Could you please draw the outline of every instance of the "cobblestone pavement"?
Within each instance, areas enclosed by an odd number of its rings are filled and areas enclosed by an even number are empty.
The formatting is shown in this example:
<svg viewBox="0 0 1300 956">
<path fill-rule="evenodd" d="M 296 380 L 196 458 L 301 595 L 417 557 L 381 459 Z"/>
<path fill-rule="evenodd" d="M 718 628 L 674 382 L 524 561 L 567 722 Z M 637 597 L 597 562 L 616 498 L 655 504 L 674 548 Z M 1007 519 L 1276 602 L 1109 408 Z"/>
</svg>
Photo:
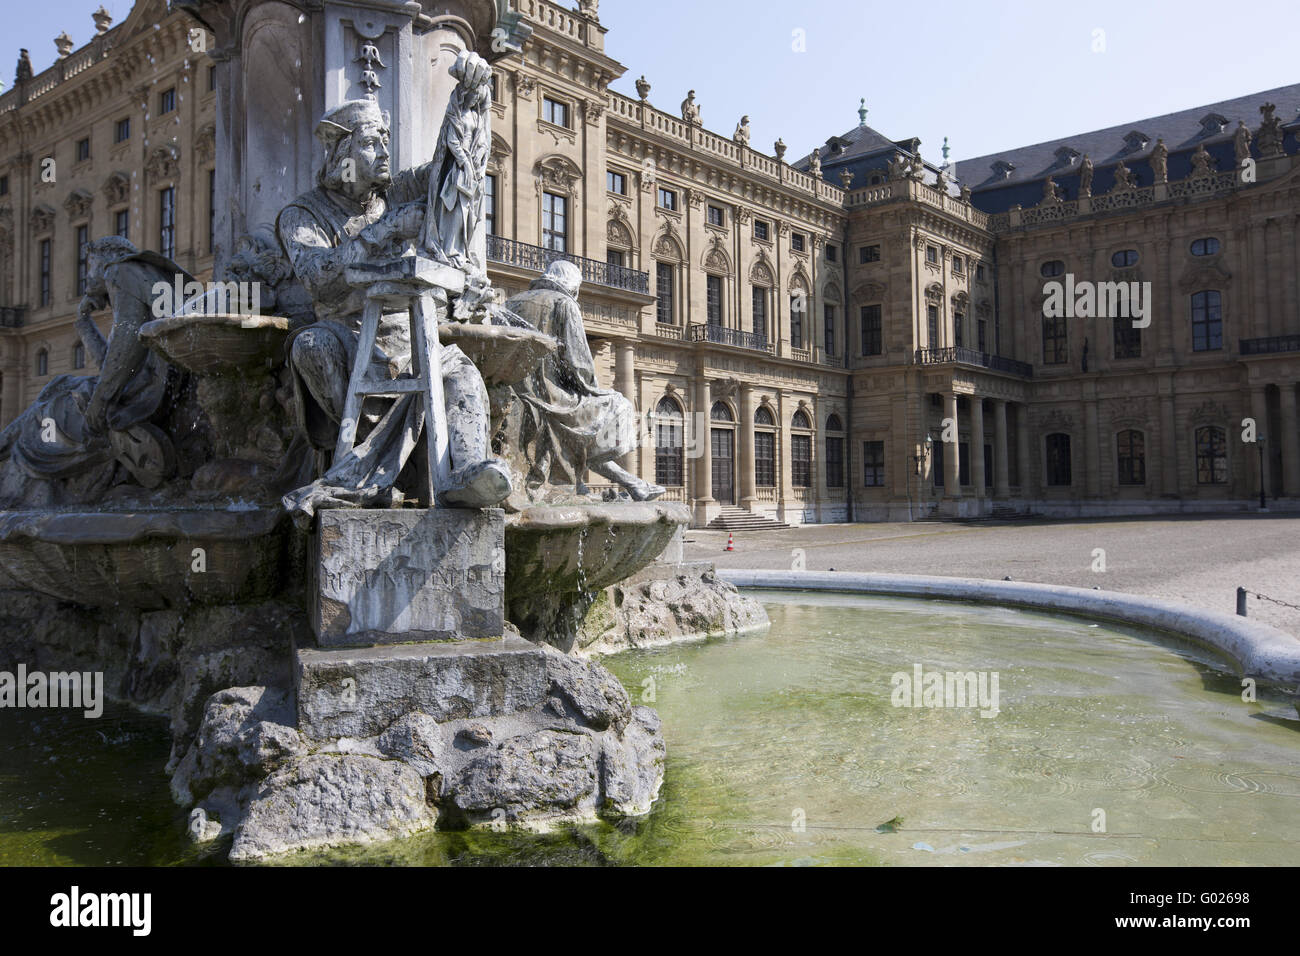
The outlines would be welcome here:
<svg viewBox="0 0 1300 956">
<path fill-rule="evenodd" d="M 773 569 L 793 567 L 795 549 L 803 549 L 806 569 L 920 574 L 1012 580 L 1108 589 L 1149 595 L 1230 613 L 1235 611 L 1237 586 L 1300 606 L 1300 516 L 1227 515 L 1059 521 L 1041 519 L 1009 522 L 808 525 L 786 530 L 744 533 L 735 537 L 735 552 L 725 552 L 727 532 L 691 530 L 686 533 L 686 558 L 714 561 L 718 567 Z M 1258 599 L 1253 592 L 1248 599 L 1248 615 L 1300 637 L 1300 610 Z M 1104 551 L 1105 571 L 1093 571 L 1096 548 Z"/>
</svg>

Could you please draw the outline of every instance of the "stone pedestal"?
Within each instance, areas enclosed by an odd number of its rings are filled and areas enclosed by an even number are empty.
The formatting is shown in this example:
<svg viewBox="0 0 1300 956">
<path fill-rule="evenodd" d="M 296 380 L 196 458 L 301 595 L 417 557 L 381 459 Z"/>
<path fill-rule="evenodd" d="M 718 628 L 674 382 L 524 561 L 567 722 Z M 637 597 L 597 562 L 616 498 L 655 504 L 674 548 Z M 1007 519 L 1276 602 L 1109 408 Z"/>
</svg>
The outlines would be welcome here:
<svg viewBox="0 0 1300 956">
<path fill-rule="evenodd" d="M 505 561 L 503 512 L 499 510 L 426 509 L 330 509 L 319 512 L 312 556 L 311 621 L 320 647 L 493 638 L 502 637 L 504 625 Z"/>
</svg>

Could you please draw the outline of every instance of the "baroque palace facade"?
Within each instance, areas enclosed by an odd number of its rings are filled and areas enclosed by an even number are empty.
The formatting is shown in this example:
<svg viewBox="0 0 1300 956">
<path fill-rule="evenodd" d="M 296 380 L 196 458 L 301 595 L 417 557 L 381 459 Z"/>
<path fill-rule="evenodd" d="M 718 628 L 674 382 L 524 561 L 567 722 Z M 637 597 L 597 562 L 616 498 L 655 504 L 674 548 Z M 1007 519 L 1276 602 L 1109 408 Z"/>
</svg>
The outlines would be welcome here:
<svg viewBox="0 0 1300 956">
<path fill-rule="evenodd" d="M 509 295 L 524 288 L 556 254 L 575 260 L 585 274 L 581 303 L 602 381 L 629 396 L 643 415 L 645 440 L 626 465 L 693 506 L 697 526 L 745 512 L 791 523 L 1033 513 L 1072 515 L 1243 509 L 1257 505 L 1261 482 L 1272 507 L 1300 505 L 1300 305 L 1297 218 L 1300 214 L 1299 85 L 947 166 L 921 161 L 916 139 L 891 140 L 860 122 L 796 162 L 750 148 L 747 122 L 727 136 L 706 129 L 692 95 L 674 113 L 655 108 L 643 76 L 636 100 L 607 89 L 626 69 L 608 56 L 595 2 L 570 10 L 544 0 L 508 0 L 533 30 L 522 55 L 496 62 L 489 249 L 491 279 Z M 38 75 L 21 59 L 13 88 L 0 96 L 0 425 L 9 422 L 56 375 L 94 372 L 73 331 L 88 239 L 113 232 L 168 255 L 201 279 L 225 259 L 218 235 L 215 76 L 208 56 L 191 48 L 191 20 L 159 0 L 140 0 L 120 25 L 96 10 L 96 38 L 79 49 L 60 36 L 58 61 Z M 1051 283 L 1135 283 L 1148 290 L 1144 323 L 1082 307 L 1062 316 L 1043 314 Z M 1248 417 L 1262 443 L 1242 440 Z"/>
</svg>

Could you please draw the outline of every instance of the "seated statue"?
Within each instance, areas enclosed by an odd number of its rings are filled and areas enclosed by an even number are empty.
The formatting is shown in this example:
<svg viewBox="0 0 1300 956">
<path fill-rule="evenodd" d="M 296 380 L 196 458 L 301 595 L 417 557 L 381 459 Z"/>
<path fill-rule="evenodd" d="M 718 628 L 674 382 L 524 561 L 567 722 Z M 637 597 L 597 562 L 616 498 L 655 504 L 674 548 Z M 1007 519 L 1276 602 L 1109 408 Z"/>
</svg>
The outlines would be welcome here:
<svg viewBox="0 0 1300 956">
<path fill-rule="evenodd" d="M 168 420 L 175 414 L 186 376 L 151 351 L 139 337 L 140 326 L 153 319 L 153 287 L 159 282 L 171 287 L 179 274 L 184 282 L 194 279 L 169 259 L 148 251 L 141 252 L 127 240 L 116 236 L 97 239 L 87 246 L 87 287 L 74 325 L 82 343 L 101 370 L 98 375 L 58 375 L 43 388 L 35 402 L 0 433 L 0 508 L 46 507 L 96 503 L 115 487 L 128 484 L 154 489 L 177 473 L 177 451 L 169 435 L 181 430 Z M 107 341 L 92 320 L 92 312 L 111 306 L 114 318 Z"/>
<path fill-rule="evenodd" d="M 458 239 L 458 249 L 427 249 L 428 255 L 467 271 L 467 292 L 482 293 L 485 275 L 464 248 L 482 214 L 482 190 L 461 201 L 469 182 L 483 180 L 488 142 L 479 132 L 486 128 L 491 69 L 479 56 L 465 53 L 452 73 L 459 79 L 432 163 L 392 175 L 389 168 L 389 121 L 371 98 L 346 102 L 324 115 L 315 132 L 327 150 L 316 188 L 294 199 L 278 214 L 277 233 L 296 277 L 311 298 L 316 321 L 292 333 L 290 355 L 300 425 L 322 455 L 336 446 L 360 331 L 365 291 L 347 283 L 346 268 L 395 257 L 403 245 L 427 233 L 430 241 Z M 283 497 L 284 505 L 301 523 L 319 507 L 384 505 L 395 501 L 399 478 L 424 427 L 420 397 L 408 394 L 395 399 L 370 397 L 364 402 L 354 451 L 333 463 L 321 478 Z M 497 504 L 511 492 L 509 468 L 490 456 L 488 398 L 481 374 L 458 347 L 445 345 L 440 351 L 452 472 L 450 486 L 439 490 L 439 504 L 462 507 L 487 507 Z M 368 375 L 377 379 L 411 370 L 409 317 L 402 311 L 383 315 Z M 431 184 L 440 200 L 434 210 L 426 206 Z"/>
<path fill-rule="evenodd" d="M 664 494 L 664 488 L 642 480 L 617 464 L 617 459 L 637 448 L 638 424 L 634 405 L 619 392 L 599 387 L 577 297 L 581 283 L 580 269 L 568 260 L 557 260 L 525 291 L 508 300 L 505 311 L 523 319 L 530 326 L 554 338 L 559 346 L 527 379 L 512 388 L 520 406 L 517 433 L 510 436 L 526 464 L 525 483 L 531 492 L 545 485 L 573 485 L 580 495 L 588 492 L 582 480 L 588 469 L 622 486 L 634 500 L 649 500 Z"/>
</svg>

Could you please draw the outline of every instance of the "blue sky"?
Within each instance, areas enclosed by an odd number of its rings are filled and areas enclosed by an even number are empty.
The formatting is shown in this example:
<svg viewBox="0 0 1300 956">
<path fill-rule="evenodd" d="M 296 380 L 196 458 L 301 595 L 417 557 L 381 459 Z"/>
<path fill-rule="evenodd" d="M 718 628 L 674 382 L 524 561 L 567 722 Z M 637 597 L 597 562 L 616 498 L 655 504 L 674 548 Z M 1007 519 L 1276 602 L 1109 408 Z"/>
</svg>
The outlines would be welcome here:
<svg viewBox="0 0 1300 956">
<path fill-rule="evenodd" d="M 787 143 L 791 160 L 856 124 L 859 98 L 866 97 L 868 123 L 893 139 L 920 136 L 923 156 L 938 162 L 944 136 L 949 137 L 953 161 L 1300 82 L 1300 5 L 1293 0 L 1146 2 L 1139 0 L 1064 5 L 1030 0 L 866 4 L 847 0 L 603 0 L 599 16 L 608 30 L 606 52 L 628 68 L 614 89 L 635 97 L 634 80 L 643 73 L 652 84 L 651 103 L 675 114 L 688 88 L 695 88 L 706 127 L 730 135 L 742 113 L 751 116 L 752 145 L 769 153 L 778 135 Z M 10 85 L 19 46 L 30 48 L 37 72 L 55 59 L 54 37 L 63 29 L 80 45 L 94 35 L 91 13 L 101 2 L 119 22 L 130 11 L 131 0 L 53 0 L 23 5 L 21 19 L 13 14 L 18 0 L 4 0 L 10 11 L 0 44 L 0 79 Z M 1279 115 L 1290 119 L 1299 103 L 1279 103 Z"/>
</svg>

